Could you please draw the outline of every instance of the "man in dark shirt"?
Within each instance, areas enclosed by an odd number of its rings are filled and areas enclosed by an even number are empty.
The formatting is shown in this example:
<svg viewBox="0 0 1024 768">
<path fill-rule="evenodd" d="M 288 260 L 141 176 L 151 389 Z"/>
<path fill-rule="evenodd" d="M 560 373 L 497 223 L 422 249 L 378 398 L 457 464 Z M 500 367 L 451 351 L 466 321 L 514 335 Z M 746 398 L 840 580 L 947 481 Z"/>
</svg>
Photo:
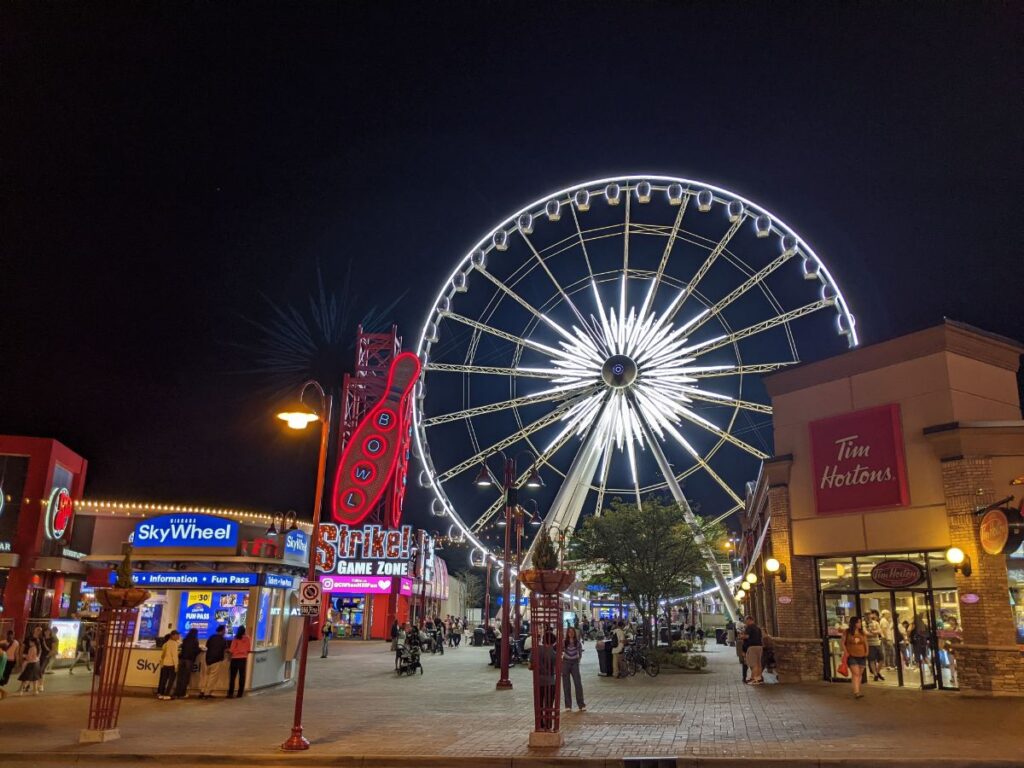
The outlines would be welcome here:
<svg viewBox="0 0 1024 768">
<path fill-rule="evenodd" d="M 745 627 L 743 645 L 747 665 L 751 672 L 750 684 L 754 685 L 763 684 L 762 656 L 763 648 L 763 634 L 761 629 L 750 615 L 745 618 Z"/>
<path fill-rule="evenodd" d="M 205 664 L 201 671 L 202 680 L 200 698 L 211 698 L 213 690 L 219 685 L 221 675 L 225 667 L 225 656 L 227 648 L 227 643 L 225 639 L 226 625 L 219 625 L 214 634 L 208 638 L 206 643 Z"/>
</svg>

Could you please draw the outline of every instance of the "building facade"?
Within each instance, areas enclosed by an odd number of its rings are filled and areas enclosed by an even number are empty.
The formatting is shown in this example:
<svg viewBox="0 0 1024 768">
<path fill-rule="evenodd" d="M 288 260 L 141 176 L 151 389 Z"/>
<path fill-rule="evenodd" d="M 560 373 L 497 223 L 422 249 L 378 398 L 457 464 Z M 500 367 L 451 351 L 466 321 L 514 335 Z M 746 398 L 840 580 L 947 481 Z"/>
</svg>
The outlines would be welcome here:
<svg viewBox="0 0 1024 768">
<path fill-rule="evenodd" d="M 741 548 L 746 573 L 755 575 L 744 605 L 774 637 L 780 680 L 840 680 L 841 633 L 855 614 L 879 622 L 878 679 L 869 674 L 871 681 L 886 685 L 1005 694 L 1024 694 L 1024 567 L 1019 510 L 1024 484 L 1024 434 L 1017 375 L 1022 345 L 949 320 L 940 326 L 776 373 L 765 380 L 774 410 L 775 456 L 763 464 L 758 480 L 748 488 Z"/>
</svg>

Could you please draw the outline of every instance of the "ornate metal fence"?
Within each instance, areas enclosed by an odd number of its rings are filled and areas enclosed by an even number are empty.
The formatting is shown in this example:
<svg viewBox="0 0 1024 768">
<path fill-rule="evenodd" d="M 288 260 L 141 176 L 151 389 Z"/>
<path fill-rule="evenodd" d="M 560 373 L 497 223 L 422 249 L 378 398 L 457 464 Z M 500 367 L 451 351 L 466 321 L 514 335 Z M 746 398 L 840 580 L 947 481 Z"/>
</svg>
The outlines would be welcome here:
<svg viewBox="0 0 1024 768">
<path fill-rule="evenodd" d="M 93 731 L 108 731 L 117 728 L 119 712 L 128 665 L 132 641 L 138 617 L 138 609 L 117 609 L 102 612 L 98 625 L 96 657 L 92 682 L 88 730 Z"/>
<path fill-rule="evenodd" d="M 559 732 L 560 714 L 560 694 L 563 640 L 563 601 L 560 594 L 546 594 L 532 592 L 530 596 L 531 616 L 531 632 L 535 719 L 535 731 L 554 733 Z"/>
</svg>

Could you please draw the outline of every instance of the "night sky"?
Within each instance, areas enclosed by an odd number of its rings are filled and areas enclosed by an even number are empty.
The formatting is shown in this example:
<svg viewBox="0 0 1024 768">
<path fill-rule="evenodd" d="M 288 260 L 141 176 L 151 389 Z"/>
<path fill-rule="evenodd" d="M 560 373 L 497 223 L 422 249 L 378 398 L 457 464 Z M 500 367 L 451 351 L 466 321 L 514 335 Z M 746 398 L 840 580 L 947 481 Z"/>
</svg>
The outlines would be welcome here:
<svg viewBox="0 0 1024 768">
<path fill-rule="evenodd" d="M 38 3 L 7 3 L 0 8 L 2 241 L 0 257 L 0 432 L 55 437 L 90 460 L 87 496 L 306 511 L 311 505 L 316 439 L 284 433 L 272 417 L 283 377 L 265 369 L 269 341 L 258 326 L 276 323 L 275 306 L 307 314 L 320 269 L 327 292 L 347 307 L 350 328 L 375 308 L 397 324 L 411 347 L 439 283 L 477 238 L 524 203 L 576 181 L 623 173 L 657 172 L 701 179 L 730 188 L 772 209 L 814 243 L 845 292 L 868 343 L 953 318 L 1024 339 L 1022 227 L 1022 17 L 1016 3 L 500 3 Z M 349 364 L 348 336 L 328 349 L 328 367 Z M 413 520 L 420 519 L 424 497 L 415 493 Z"/>
</svg>

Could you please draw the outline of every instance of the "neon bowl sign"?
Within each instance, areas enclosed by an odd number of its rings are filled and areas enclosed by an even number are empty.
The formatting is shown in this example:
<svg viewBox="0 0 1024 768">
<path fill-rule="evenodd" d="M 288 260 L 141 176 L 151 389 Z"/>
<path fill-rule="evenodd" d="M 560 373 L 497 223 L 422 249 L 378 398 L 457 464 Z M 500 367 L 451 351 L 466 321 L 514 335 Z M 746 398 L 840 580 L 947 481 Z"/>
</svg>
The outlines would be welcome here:
<svg viewBox="0 0 1024 768">
<path fill-rule="evenodd" d="M 58 541 L 63 539 L 69 530 L 73 519 L 74 512 L 73 503 L 67 488 L 56 488 L 51 492 L 45 518 L 46 534 L 49 539 Z"/>
</svg>

